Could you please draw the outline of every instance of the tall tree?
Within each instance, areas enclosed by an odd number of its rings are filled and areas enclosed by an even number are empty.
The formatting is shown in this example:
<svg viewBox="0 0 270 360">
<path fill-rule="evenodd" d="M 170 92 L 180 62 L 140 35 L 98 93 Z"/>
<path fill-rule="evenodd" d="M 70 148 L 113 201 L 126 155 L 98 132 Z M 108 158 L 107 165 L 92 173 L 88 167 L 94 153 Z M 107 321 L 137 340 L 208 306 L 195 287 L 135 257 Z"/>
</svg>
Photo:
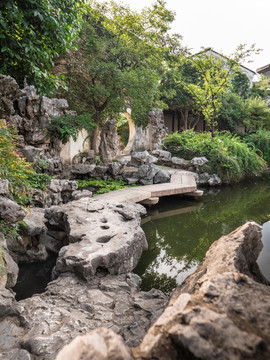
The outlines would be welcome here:
<svg viewBox="0 0 270 360">
<path fill-rule="evenodd" d="M 174 18 L 174 14 L 166 9 L 164 1 L 159 0 L 149 8 L 145 8 L 141 13 L 131 11 L 128 6 L 120 5 L 112 1 L 108 3 L 93 3 L 87 8 L 82 29 L 78 43 L 78 50 L 70 55 L 69 65 L 70 69 L 68 78 L 69 93 L 67 93 L 71 105 L 76 111 L 92 113 L 92 118 L 100 127 L 107 118 L 125 110 L 128 103 L 132 110 L 132 118 L 137 124 L 146 125 L 148 121 L 148 113 L 154 103 L 158 104 L 159 94 L 158 83 L 166 62 L 178 55 L 182 52 L 179 41 L 180 37 L 176 35 L 168 35 L 170 25 Z M 92 135 L 92 147 L 97 151 L 96 138 L 97 127 Z"/>
<path fill-rule="evenodd" d="M 195 128 L 200 118 L 200 109 L 197 104 L 190 92 L 188 91 L 187 86 L 190 84 L 195 84 L 199 82 L 198 72 L 196 68 L 189 59 L 183 57 L 177 64 L 172 64 L 169 69 L 165 71 L 160 84 L 160 89 L 162 96 L 163 101 L 167 104 L 168 108 L 173 111 L 179 111 L 184 122 L 184 130 L 188 129 Z M 194 116 L 196 119 L 195 123 L 193 120 Z"/>
<path fill-rule="evenodd" d="M 186 89 L 189 91 L 194 100 L 201 109 L 203 115 L 207 123 L 210 127 L 213 138 L 215 135 L 215 129 L 217 125 L 217 119 L 223 104 L 222 100 L 232 86 L 232 79 L 234 75 L 238 73 L 240 69 L 239 66 L 240 62 L 249 57 L 251 53 L 258 51 L 253 44 L 251 48 L 246 49 L 244 45 L 240 45 L 236 50 L 236 52 L 229 58 L 222 56 L 218 57 L 211 53 L 203 52 L 194 56 L 190 59 L 197 70 L 199 75 L 199 82 L 196 84 L 185 84 Z"/>
<path fill-rule="evenodd" d="M 35 84 L 41 92 L 46 93 L 53 91 L 57 81 L 57 77 L 48 71 L 53 63 L 53 59 L 57 57 L 60 53 L 64 53 L 71 44 L 78 28 L 78 22 L 80 18 L 80 8 L 84 0 L 78 0 L 74 1 L 70 0 L 6 0 L 0 2 L 0 71 L 2 74 L 11 75 L 22 85 L 25 75 L 27 75 L 30 82 Z"/>
</svg>

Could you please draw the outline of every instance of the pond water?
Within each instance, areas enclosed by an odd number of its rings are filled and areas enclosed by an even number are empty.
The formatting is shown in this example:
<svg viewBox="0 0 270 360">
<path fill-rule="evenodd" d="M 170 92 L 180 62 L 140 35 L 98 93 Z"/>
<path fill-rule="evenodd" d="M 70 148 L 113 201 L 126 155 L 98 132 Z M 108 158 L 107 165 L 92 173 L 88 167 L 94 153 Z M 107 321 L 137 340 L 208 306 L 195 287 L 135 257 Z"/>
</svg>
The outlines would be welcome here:
<svg viewBox="0 0 270 360">
<path fill-rule="evenodd" d="M 180 197 L 169 197 L 161 199 L 160 203 L 148 211 L 148 215 L 142 221 L 142 226 L 147 238 L 149 249 L 143 253 L 142 257 L 134 272 L 142 277 L 142 290 L 149 290 L 154 287 L 169 294 L 177 284 L 181 284 L 187 276 L 194 272 L 198 266 L 203 260 L 206 252 L 211 244 L 221 236 L 229 233 L 239 226 L 250 220 L 254 220 L 263 226 L 263 249 L 257 261 L 264 276 L 270 281 L 270 180 L 254 179 L 251 181 L 224 187 L 205 190 L 205 194 L 197 200 Z"/>
<path fill-rule="evenodd" d="M 18 279 L 16 284 L 13 290 L 16 294 L 15 298 L 18 301 L 30 297 L 34 294 L 36 294 L 44 292 L 47 285 L 51 280 L 51 274 L 52 270 L 56 263 L 57 255 L 55 254 L 50 254 L 49 258 L 44 262 L 37 262 L 21 264 L 19 266 L 19 270 Z"/>
</svg>

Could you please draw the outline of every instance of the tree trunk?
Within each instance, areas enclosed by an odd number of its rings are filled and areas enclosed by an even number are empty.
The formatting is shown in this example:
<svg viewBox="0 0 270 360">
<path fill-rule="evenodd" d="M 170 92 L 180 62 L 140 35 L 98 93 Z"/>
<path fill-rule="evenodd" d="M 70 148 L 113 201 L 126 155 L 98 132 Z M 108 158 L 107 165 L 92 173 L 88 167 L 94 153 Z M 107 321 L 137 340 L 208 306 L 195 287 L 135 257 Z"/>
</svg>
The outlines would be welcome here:
<svg viewBox="0 0 270 360">
<path fill-rule="evenodd" d="M 187 130 L 188 128 L 188 108 L 187 110 L 186 108 L 184 113 L 183 110 L 180 110 L 181 115 L 183 120 L 184 120 L 184 130 Z"/>
<path fill-rule="evenodd" d="M 91 133 L 90 138 L 90 146 L 91 150 L 94 150 L 96 154 L 98 151 L 98 144 L 97 140 L 99 131 L 99 127 L 97 126 L 95 127 L 94 127 Z"/>
<path fill-rule="evenodd" d="M 94 117 L 94 122 L 95 120 L 96 125 L 93 129 L 90 135 L 90 148 L 96 152 L 94 153 L 98 153 L 98 141 L 99 127 L 101 120 L 101 114 L 98 112 L 97 112 Z"/>
<path fill-rule="evenodd" d="M 216 134 L 215 136 L 215 131 L 214 120 L 212 120 L 211 123 L 211 132 L 212 138 L 215 138 Z"/>
<path fill-rule="evenodd" d="M 200 116 L 199 114 L 196 118 L 196 120 L 192 127 L 193 130 L 195 130 L 195 128 L 199 122 L 200 120 Z"/>
</svg>

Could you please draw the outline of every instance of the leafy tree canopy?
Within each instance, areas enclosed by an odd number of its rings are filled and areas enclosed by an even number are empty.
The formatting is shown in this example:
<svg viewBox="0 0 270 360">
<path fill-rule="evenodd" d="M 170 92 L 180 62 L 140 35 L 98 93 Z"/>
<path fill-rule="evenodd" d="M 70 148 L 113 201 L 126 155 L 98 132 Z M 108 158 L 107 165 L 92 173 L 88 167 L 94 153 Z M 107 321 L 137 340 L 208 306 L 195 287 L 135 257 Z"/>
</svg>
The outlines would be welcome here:
<svg viewBox="0 0 270 360">
<path fill-rule="evenodd" d="M 266 101 L 259 97 L 255 97 L 253 98 L 249 98 L 245 101 L 244 116 L 243 124 L 244 124 L 248 133 L 252 133 L 262 128 L 264 128 L 268 130 L 270 130 L 270 110 Z"/>
<path fill-rule="evenodd" d="M 201 109 L 203 115 L 208 125 L 210 126 L 213 138 L 215 135 L 215 128 L 218 123 L 218 117 L 223 105 L 223 99 L 231 88 L 233 88 L 238 92 L 240 96 L 246 95 L 247 91 L 247 80 L 244 76 L 240 75 L 240 71 L 239 64 L 253 53 L 260 51 L 255 49 L 255 44 L 248 48 L 244 45 L 239 45 L 235 52 L 235 53 L 228 58 L 224 56 L 217 57 L 211 52 L 210 54 L 205 51 L 190 58 L 190 59 L 197 70 L 199 75 L 199 82 L 196 84 L 185 84 L 186 88 Z"/>
<path fill-rule="evenodd" d="M 78 42 L 78 50 L 70 54 L 68 82 L 69 92 L 65 95 L 74 109 L 79 112 L 88 112 L 93 115 L 93 119 L 99 126 L 109 117 L 113 117 L 118 113 L 124 111 L 128 103 L 132 109 L 132 118 L 139 125 L 146 125 L 148 121 L 148 112 L 155 105 L 160 105 L 158 83 L 167 61 L 173 61 L 182 51 L 179 40 L 180 36 L 167 34 L 175 15 L 166 9 L 164 1 L 159 0 L 150 7 L 143 9 L 141 13 L 131 11 L 129 7 L 112 1 L 103 3 L 94 2 L 86 8 L 83 25 Z M 93 137 L 92 142 L 96 142 Z"/>
<path fill-rule="evenodd" d="M 52 92 L 59 79 L 54 75 L 49 73 L 50 68 L 53 63 L 53 59 L 57 57 L 60 53 L 64 53 L 71 44 L 76 33 L 79 19 L 81 15 L 80 10 L 83 0 L 17 0 L 6 0 L 0 2 L 0 72 L 4 74 L 12 76 L 22 85 L 25 75 L 27 75 L 29 83 L 34 83 L 40 92 L 47 93 Z"/>
<path fill-rule="evenodd" d="M 190 114 L 195 115 L 200 115 L 200 110 L 191 94 L 188 90 L 188 84 L 197 84 L 199 81 L 199 76 L 198 72 L 196 68 L 188 58 L 182 57 L 180 61 L 176 64 L 172 64 L 169 69 L 165 72 L 162 78 L 160 85 L 160 89 L 162 96 L 163 100 L 171 110 L 175 110 L 180 111 L 182 117 L 184 121 L 184 128 L 186 129 L 191 128 Z M 195 126 L 196 122 L 192 125 Z"/>
</svg>

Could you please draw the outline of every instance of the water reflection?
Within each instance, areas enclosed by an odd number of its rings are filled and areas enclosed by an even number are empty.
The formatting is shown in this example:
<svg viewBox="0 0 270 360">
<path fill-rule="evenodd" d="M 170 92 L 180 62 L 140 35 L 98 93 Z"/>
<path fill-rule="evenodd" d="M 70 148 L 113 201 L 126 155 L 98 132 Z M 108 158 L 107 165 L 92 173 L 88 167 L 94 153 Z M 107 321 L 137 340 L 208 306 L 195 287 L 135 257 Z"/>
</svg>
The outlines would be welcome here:
<svg viewBox="0 0 270 360">
<path fill-rule="evenodd" d="M 147 290 L 153 287 L 158 288 L 168 293 L 178 284 L 182 282 L 189 274 L 193 272 L 202 261 L 211 243 L 223 235 L 227 234 L 247 221 L 253 220 L 261 224 L 266 223 L 263 227 L 263 239 L 264 247 L 258 261 L 262 271 L 266 277 L 270 280 L 270 268 L 269 264 L 270 254 L 270 227 L 269 223 L 270 207 L 270 180 L 259 180 L 226 187 L 221 189 L 208 191 L 198 202 L 192 199 L 184 199 L 180 197 L 169 197 L 149 211 L 147 216 L 143 221 L 143 226 L 149 245 L 149 250 L 144 253 L 135 271 L 143 278 L 143 288 Z"/>
</svg>

